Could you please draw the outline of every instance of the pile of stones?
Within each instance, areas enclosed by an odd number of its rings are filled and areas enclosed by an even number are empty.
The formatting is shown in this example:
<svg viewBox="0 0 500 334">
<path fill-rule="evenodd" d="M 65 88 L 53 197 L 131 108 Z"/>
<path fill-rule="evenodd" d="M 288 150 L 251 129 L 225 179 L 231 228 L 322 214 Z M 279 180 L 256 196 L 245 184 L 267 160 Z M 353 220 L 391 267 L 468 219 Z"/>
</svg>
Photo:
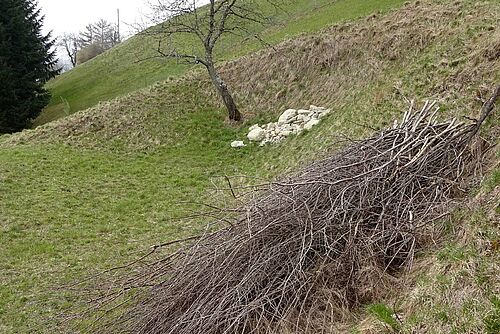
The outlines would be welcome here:
<svg viewBox="0 0 500 334">
<path fill-rule="evenodd" d="M 296 135 L 301 133 L 306 130 L 310 130 L 315 126 L 320 123 L 324 117 L 331 113 L 332 110 L 312 105 L 308 110 L 304 109 L 288 109 L 282 113 L 277 122 L 273 122 L 263 125 L 256 124 L 250 127 L 247 137 L 250 142 L 260 142 L 260 145 L 263 146 L 269 143 L 271 144 L 278 143 L 291 135 Z M 230 145 L 233 147 L 240 147 L 245 146 L 244 141 L 235 141 Z"/>
</svg>

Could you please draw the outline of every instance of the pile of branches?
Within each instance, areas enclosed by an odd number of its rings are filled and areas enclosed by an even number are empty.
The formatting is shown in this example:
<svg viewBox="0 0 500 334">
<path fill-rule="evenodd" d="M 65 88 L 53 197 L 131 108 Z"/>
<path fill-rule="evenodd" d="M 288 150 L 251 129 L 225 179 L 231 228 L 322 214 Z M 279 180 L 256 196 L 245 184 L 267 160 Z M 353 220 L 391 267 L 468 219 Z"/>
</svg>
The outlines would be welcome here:
<svg viewBox="0 0 500 334">
<path fill-rule="evenodd" d="M 217 230 L 210 229 L 167 256 L 147 263 L 147 270 L 139 272 L 107 292 L 99 300 L 108 303 L 131 289 L 148 288 L 114 323 L 122 330 L 137 333 L 215 334 L 234 333 L 323 332 L 325 323 L 338 316 L 345 310 L 370 301 L 391 275 L 401 269 L 411 266 L 416 251 L 427 242 L 431 223 L 447 214 L 449 202 L 464 193 L 462 186 L 479 162 L 470 149 L 470 140 L 478 130 L 478 123 L 466 124 L 453 120 L 441 122 L 436 119 L 437 108 L 434 103 L 428 103 L 420 110 L 409 109 L 400 123 L 367 139 L 352 142 L 343 150 L 324 160 L 314 163 L 293 177 L 269 184 L 255 186 L 260 195 L 242 208 L 229 210 L 223 217 L 228 226 Z"/>
</svg>

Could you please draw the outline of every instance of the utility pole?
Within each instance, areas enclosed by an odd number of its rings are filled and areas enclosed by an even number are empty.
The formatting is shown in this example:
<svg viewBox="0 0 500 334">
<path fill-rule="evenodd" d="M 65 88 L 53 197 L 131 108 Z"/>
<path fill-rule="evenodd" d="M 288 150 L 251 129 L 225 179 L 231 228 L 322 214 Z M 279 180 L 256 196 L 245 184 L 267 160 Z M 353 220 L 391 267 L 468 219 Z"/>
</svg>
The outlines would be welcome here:
<svg viewBox="0 0 500 334">
<path fill-rule="evenodd" d="M 117 33 L 118 37 L 117 35 L 118 42 L 121 42 L 120 27 L 120 10 L 121 9 L 117 8 Z"/>
</svg>

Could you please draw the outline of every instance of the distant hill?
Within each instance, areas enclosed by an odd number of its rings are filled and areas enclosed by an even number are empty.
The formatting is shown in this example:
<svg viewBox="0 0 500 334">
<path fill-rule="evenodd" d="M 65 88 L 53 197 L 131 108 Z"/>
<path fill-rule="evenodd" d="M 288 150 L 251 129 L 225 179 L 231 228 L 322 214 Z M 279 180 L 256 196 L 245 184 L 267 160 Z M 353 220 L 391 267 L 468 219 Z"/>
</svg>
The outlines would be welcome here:
<svg viewBox="0 0 500 334">
<path fill-rule="evenodd" d="M 147 86 L 170 77 L 176 77 L 192 69 L 192 67 L 178 64 L 174 61 L 159 58 L 140 61 L 151 56 L 157 56 L 156 50 L 158 43 L 156 39 L 146 36 L 135 36 L 89 62 L 81 65 L 51 81 L 47 86 L 52 94 L 52 101 L 35 122 L 36 126 L 40 125 L 94 105 L 101 101 L 106 101 Z M 357 0 L 295 0 L 282 2 L 283 11 L 278 11 L 276 15 L 273 9 L 269 9 L 269 15 L 274 15 L 278 24 L 267 27 L 257 25 L 253 28 L 256 32 L 260 32 L 266 41 L 273 44 L 305 32 L 313 32 L 331 24 L 367 15 L 374 12 L 385 11 L 403 3 L 403 0 L 375 0 L 371 1 Z M 230 37 L 221 41 L 220 46 L 216 50 L 219 60 L 229 60 L 262 48 L 262 44 L 256 40 L 251 40 L 247 43 L 242 45 L 236 37 Z M 265 0 L 261 1 L 263 8 L 269 7 Z M 188 37 L 183 43 L 192 43 Z"/>
</svg>

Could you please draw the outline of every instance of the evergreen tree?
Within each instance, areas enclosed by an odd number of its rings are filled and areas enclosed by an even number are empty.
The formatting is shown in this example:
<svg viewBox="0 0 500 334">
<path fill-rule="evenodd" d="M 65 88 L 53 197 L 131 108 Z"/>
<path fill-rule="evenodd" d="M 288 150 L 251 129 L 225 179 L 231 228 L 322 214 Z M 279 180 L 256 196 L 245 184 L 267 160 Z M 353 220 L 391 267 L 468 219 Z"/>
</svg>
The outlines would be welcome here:
<svg viewBox="0 0 500 334">
<path fill-rule="evenodd" d="M 50 98 L 49 92 L 44 89 L 44 84 L 51 78 L 58 74 L 57 61 L 55 54 L 55 50 L 51 50 L 55 43 L 50 34 L 43 35 L 41 31 L 43 19 L 37 6 L 36 0 L 0 0 L 0 133 L 9 133 L 18 131 L 30 125 L 30 121 L 36 117 L 47 104 Z"/>
</svg>

